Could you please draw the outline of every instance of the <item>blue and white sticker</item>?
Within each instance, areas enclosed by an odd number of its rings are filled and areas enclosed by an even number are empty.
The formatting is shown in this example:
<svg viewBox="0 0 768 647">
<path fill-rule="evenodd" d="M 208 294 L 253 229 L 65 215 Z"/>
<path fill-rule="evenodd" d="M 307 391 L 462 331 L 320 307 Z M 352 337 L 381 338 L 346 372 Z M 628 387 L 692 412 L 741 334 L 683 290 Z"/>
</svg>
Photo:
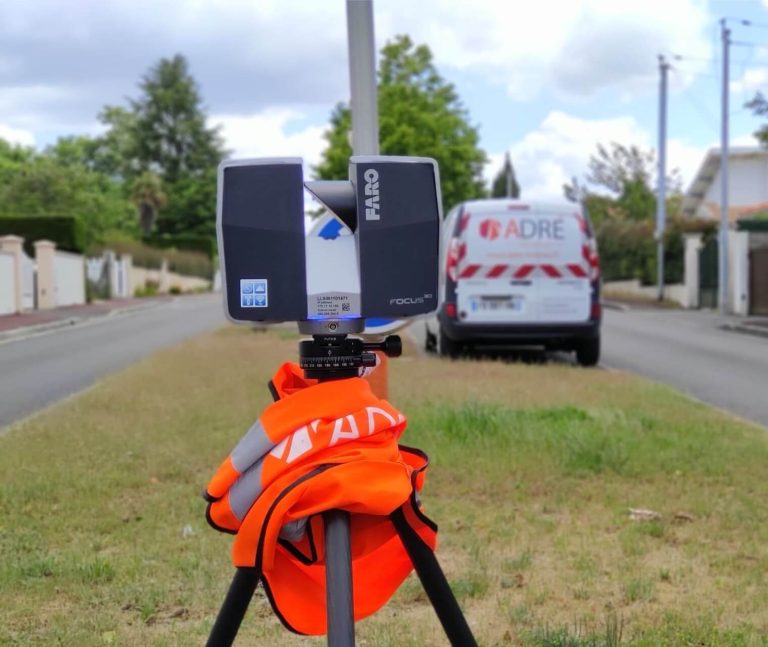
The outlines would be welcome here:
<svg viewBox="0 0 768 647">
<path fill-rule="evenodd" d="M 242 308 L 264 307 L 268 307 L 268 281 L 265 279 L 240 279 L 240 304 Z"/>
</svg>

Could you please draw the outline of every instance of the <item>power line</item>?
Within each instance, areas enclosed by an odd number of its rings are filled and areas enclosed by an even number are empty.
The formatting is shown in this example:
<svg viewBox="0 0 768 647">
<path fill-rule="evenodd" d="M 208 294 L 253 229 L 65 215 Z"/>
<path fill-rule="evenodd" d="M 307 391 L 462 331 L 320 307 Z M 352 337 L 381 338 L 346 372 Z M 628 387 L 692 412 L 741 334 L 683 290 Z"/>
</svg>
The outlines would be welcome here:
<svg viewBox="0 0 768 647">
<path fill-rule="evenodd" d="M 707 123 L 708 127 L 719 123 L 719 118 L 715 116 L 703 102 L 700 102 L 698 98 L 687 88 L 683 86 L 683 93 L 691 104 L 692 104 Z M 681 81 L 684 81 L 681 74 L 676 68 L 672 67 L 672 71 L 676 74 Z"/>
</svg>

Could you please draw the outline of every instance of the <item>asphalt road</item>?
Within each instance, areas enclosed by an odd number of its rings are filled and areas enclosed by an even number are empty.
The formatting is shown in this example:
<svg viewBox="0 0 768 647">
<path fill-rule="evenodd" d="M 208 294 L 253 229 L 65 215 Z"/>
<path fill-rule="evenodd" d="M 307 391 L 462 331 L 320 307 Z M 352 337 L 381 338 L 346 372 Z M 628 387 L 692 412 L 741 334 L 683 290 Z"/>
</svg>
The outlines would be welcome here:
<svg viewBox="0 0 768 647">
<path fill-rule="evenodd" d="M 722 320 L 718 314 L 696 311 L 633 310 L 627 312 L 604 310 L 602 365 L 627 370 L 670 385 L 701 400 L 768 427 L 768 338 L 722 330 L 718 327 Z"/>
<path fill-rule="evenodd" d="M 768 427 L 768 338 L 722 330 L 718 327 L 725 321 L 717 314 L 699 311 L 640 309 L 621 311 L 604 309 L 601 366 L 629 371 L 671 386 L 698 399 Z M 407 331 L 419 348 L 424 348 L 424 324 L 416 321 Z M 548 361 L 573 362 L 573 355 L 569 353 L 552 353 L 547 356 Z M 530 356 L 509 355 L 514 359 L 532 360 Z"/>
<path fill-rule="evenodd" d="M 0 343 L 0 428 L 45 406 L 88 387 L 101 377 L 118 370 L 165 346 L 176 343 L 183 339 L 225 324 L 220 295 L 202 295 L 175 299 L 151 308 L 113 316 L 103 317 L 85 323 L 35 336 L 14 339 Z"/>
</svg>

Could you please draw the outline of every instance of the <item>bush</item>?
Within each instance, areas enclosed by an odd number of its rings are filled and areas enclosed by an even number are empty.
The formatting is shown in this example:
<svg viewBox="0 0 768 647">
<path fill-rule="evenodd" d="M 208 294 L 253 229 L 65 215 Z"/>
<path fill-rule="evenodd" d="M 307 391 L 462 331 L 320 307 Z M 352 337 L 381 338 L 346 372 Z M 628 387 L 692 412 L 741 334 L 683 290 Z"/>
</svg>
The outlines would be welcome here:
<svg viewBox="0 0 768 647">
<path fill-rule="evenodd" d="M 654 237 L 655 224 L 651 221 L 606 220 L 596 227 L 596 233 L 603 279 L 607 281 L 636 279 L 645 285 L 656 284 L 657 277 L 656 241 Z M 668 222 L 664 239 L 664 279 L 667 284 L 681 283 L 684 279 L 684 234 L 698 232 L 707 237 L 713 235 L 718 225 L 715 221 L 672 218 Z"/>
<path fill-rule="evenodd" d="M 134 291 L 134 297 L 145 297 L 156 296 L 159 292 L 159 284 L 155 281 L 147 280 L 144 286 L 137 287 Z"/>
<path fill-rule="evenodd" d="M 85 248 L 86 235 L 85 228 L 81 220 L 72 216 L 48 216 L 30 217 L 0 216 L 0 236 L 9 235 L 21 236 L 25 239 L 24 248 L 28 255 L 34 256 L 34 242 L 45 239 L 56 243 L 58 249 L 79 253 L 82 253 Z"/>
<path fill-rule="evenodd" d="M 214 258 L 217 252 L 215 239 L 207 236 L 188 234 L 157 234 L 143 238 L 143 242 L 153 248 L 172 249 L 183 251 L 190 251 L 203 253 L 210 259 Z"/>
<path fill-rule="evenodd" d="M 151 269 L 160 269 L 163 259 L 167 260 L 169 270 L 183 275 L 194 276 L 210 280 L 213 275 L 213 261 L 205 254 L 200 252 L 186 251 L 180 251 L 172 249 L 158 249 L 137 241 L 128 241 L 118 238 L 90 248 L 88 254 L 95 255 L 101 254 L 105 249 L 110 249 L 120 254 L 131 254 L 135 266 Z"/>
</svg>

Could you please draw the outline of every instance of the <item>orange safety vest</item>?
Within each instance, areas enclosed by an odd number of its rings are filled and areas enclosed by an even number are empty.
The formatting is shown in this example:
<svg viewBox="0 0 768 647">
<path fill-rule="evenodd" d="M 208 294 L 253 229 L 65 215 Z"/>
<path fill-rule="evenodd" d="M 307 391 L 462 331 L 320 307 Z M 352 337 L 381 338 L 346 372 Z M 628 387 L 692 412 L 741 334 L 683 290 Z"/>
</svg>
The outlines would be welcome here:
<svg viewBox="0 0 768 647">
<path fill-rule="evenodd" d="M 289 630 L 317 636 L 327 632 L 324 545 L 324 528 L 321 513 L 333 509 L 349 511 L 353 583 L 353 604 L 355 621 L 368 616 L 384 605 L 414 567 L 388 515 L 402 507 L 406 520 L 432 550 L 436 548 L 437 526 L 422 513 L 416 494 L 422 489 L 429 458 L 421 451 L 398 445 L 398 440 L 406 426 L 406 418 L 389 403 L 374 396 L 368 383 L 360 377 L 319 383 L 304 378 L 298 365 L 286 363 L 276 373 L 270 386 L 278 401 L 268 406 L 212 477 L 204 495 L 209 501 L 206 516 L 212 527 L 235 535 L 232 554 L 235 567 L 256 567 L 275 612 Z"/>
</svg>

